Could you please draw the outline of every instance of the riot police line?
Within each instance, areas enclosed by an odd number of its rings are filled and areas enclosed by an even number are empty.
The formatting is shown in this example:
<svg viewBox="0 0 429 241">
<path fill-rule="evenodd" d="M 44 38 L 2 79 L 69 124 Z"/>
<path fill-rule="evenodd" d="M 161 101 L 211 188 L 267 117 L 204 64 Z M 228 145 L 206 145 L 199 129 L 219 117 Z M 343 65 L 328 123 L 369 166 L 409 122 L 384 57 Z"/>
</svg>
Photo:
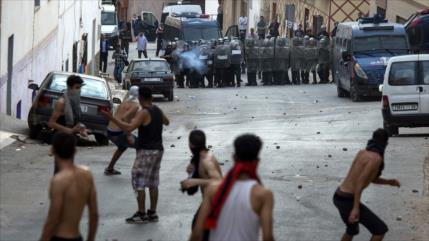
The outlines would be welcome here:
<svg viewBox="0 0 429 241">
<path fill-rule="evenodd" d="M 330 53 L 330 46 L 329 39 L 325 38 L 318 40 L 306 36 L 303 38 L 295 37 L 291 40 L 284 38 L 255 39 L 251 38 L 245 39 L 244 43 L 237 38 L 230 39 L 226 38 L 208 41 L 201 40 L 188 43 L 180 40 L 168 43 L 163 57 L 169 62 L 171 69 L 175 76 L 177 86 L 181 88 L 190 87 L 188 88 L 241 87 L 241 76 L 242 70 L 241 64 L 245 63 L 247 74 L 247 86 L 257 86 L 258 75 L 264 85 L 310 84 L 310 71 L 313 77 L 311 83 L 329 83 Z M 292 72 L 289 77 L 289 68 Z M 316 80 L 319 75 L 319 82 Z"/>
</svg>

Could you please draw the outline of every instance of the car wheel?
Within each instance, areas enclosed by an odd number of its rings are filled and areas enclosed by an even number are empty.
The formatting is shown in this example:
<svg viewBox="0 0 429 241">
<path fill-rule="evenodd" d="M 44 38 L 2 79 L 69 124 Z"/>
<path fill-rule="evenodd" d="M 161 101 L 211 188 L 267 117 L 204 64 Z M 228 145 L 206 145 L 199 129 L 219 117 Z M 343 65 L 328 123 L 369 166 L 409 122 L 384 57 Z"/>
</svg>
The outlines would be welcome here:
<svg viewBox="0 0 429 241">
<path fill-rule="evenodd" d="M 350 92 L 350 96 L 353 102 L 357 102 L 361 100 L 361 98 L 358 93 L 356 83 L 353 81 L 351 81 Z"/>
<path fill-rule="evenodd" d="M 384 129 L 387 130 L 389 137 L 396 135 L 400 134 L 399 133 L 399 127 L 397 126 L 389 125 L 388 123 L 384 122 L 383 125 Z"/>
<path fill-rule="evenodd" d="M 168 94 L 167 99 L 168 97 L 168 101 L 173 101 L 174 99 L 174 95 L 173 91 L 170 91 Z"/>
<path fill-rule="evenodd" d="M 105 136 L 101 134 L 94 134 L 96 140 L 99 145 L 103 145 L 104 146 L 109 144 L 109 139 Z"/>
</svg>

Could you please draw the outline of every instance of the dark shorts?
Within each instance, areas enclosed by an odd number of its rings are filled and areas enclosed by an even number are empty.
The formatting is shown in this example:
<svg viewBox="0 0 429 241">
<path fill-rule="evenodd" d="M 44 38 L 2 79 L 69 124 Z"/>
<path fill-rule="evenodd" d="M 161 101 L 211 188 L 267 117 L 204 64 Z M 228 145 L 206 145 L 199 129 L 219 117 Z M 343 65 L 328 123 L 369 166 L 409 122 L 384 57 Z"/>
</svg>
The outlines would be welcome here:
<svg viewBox="0 0 429 241">
<path fill-rule="evenodd" d="M 364 204 L 360 203 L 360 217 L 358 222 L 351 224 L 348 220 L 350 214 L 353 208 L 354 199 L 354 195 L 350 193 L 343 192 L 338 188 L 333 197 L 334 204 L 338 209 L 341 217 L 343 221 L 346 225 L 346 233 L 351 236 L 357 235 L 359 232 L 359 222 L 364 226 L 370 231 L 372 235 L 383 235 L 389 230 L 386 224 L 367 207 Z"/>
<path fill-rule="evenodd" d="M 117 146 L 119 150 L 125 150 L 128 148 L 135 148 L 135 144 L 133 145 L 129 144 L 127 137 L 128 137 L 128 134 L 120 130 L 119 131 L 107 129 L 107 135 L 110 141 L 111 141 Z M 134 139 L 134 143 L 136 143 L 136 136 L 132 135 Z"/>
<path fill-rule="evenodd" d="M 82 237 L 80 236 L 76 238 L 63 238 L 55 236 L 54 236 L 49 240 L 52 241 L 83 241 Z"/>
</svg>

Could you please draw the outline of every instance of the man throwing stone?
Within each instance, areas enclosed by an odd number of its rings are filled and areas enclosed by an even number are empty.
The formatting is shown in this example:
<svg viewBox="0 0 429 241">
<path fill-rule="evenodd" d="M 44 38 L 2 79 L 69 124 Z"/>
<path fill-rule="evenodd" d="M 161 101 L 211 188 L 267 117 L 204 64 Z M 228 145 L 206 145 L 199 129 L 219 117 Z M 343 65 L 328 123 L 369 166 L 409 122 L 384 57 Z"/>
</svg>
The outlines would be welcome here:
<svg viewBox="0 0 429 241">
<path fill-rule="evenodd" d="M 122 173 L 115 169 L 114 167 L 117 161 L 126 150 L 128 148 L 135 148 L 135 144 L 136 138 L 133 134 L 123 131 L 111 120 L 107 128 L 107 133 L 109 140 L 113 142 L 117 147 L 117 149 L 114 153 L 108 166 L 105 170 L 105 175 L 119 175 Z M 130 122 L 134 117 L 139 108 L 139 103 L 137 102 L 139 93 L 139 86 L 131 86 L 129 91 L 127 100 L 120 104 L 114 116 L 123 121 Z"/>
<path fill-rule="evenodd" d="M 385 149 L 388 143 L 388 133 L 383 129 L 377 129 L 373 134 L 372 139 L 369 140 L 365 150 L 359 151 L 353 162 L 345 179 L 335 193 L 333 199 L 334 204 L 338 209 L 341 217 L 346 226 L 346 232 L 342 237 L 341 241 L 349 241 L 353 239 L 353 236 L 359 234 L 359 222 L 371 232 L 372 236 L 371 241 L 381 241 L 388 230 L 387 225 L 368 208 L 364 204 L 360 203 L 361 196 L 363 191 L 371 182 L 375 184 L 388 185 L 400 187 L 399 181 L 395 179 L 384 179 L 380 177 L 384 167 L 384 155 Z"/>
<path fill-rule="evenodd" d="M 259 152 L 262 146 L 261 140 L 255 135 L 247 134 L 238 137 L 234 142 L 235 153 L 234 154 L 234 166 L 221 183 L 212 183 L 207 187 L 203 202 L 198 216 L 195 228 L 193 230 L 190 240 L 201 240 L 208 237 L 204 230 L 209 230 L 208 240 L 259 240 L 259 232 L 262 228 L 262 240 L 267 241 L 273 240 L 272 225 L 273 221 L 272 214 L 274 202 L 273 193 L 262 185 L 257 174 L 257 167 L 259 163 Z"/>
<path fill-rule="evenodd" d="M 50 204 L 49 211 L 40 240 L 45 241 L 83 241 L 79 230 L 80 222 L 84 208 L 88 205 L 89 221 L 89 226 L 87 240 L 91 241 L 95 240 L 96 231 L 98 223 L 98 216 L 96 195 L 96 191 L 92 175 L 88 167 L 78 166 L 74 164 L 74 158 L 76 151 L 76 139 L 73 134 L 62 132 L 58 132 L 53 136 L 52 152 L 59 167 L 59 171 L 52 179 L 50 187 Z"/>
<path fill-rule="evenodd" d="M 163 129 L 163 125 L 169 125 L 169 119 L 163 114 L 162 110 L 152 103 L 153 98 L 151 89 L 147 87 L 139 87 L 139 101 L 142 109 L 137 112 L 135 117 L 129 123 L 112 116 L 111 112 L 101 111 L 109 120 L 113 122 L 121 129 L 126 132 L 131 132 L 138 128 L 138 136 L 136 146 L 136 158 L 132 170 L 132 185 L 134 190 L 137 194 L 138 210 L 134 215 L 126 219 L 126 223 L 143 223 L 149 221 L 154 222 L 158 222 L 158 216 L 156 212 L 158 197 L 159 173 L 161 160 L 163 155 L 162 133 Z M 146 214 L 145 205 L 145 189 L 149 187 L 150 201 L 150 208 Z"/>
</svg>

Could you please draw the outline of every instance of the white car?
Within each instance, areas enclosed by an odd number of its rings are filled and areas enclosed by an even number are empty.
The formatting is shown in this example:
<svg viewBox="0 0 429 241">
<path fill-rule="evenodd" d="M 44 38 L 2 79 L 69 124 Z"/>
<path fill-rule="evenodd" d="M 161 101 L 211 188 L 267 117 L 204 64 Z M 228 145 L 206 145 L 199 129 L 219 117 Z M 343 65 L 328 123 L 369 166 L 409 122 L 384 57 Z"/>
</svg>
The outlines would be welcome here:
<svg viewBox="0 0 429 241">
<path fill-rule="evenodd" d="M 389 60 L 384 77 L 384 82 L 380 89 L 382 92 L 382 111 L 384 128 L 389 131 L 390 135 L 399 135 L 399 127 L 425 127 L 429 126 L 429 54 L 422 54 L 420 55 L 410 55 L 394 57 Z"/>
<path fill-rule="evenodd" d="M 114 49 L 115 47 L 118 43 L 118 37 L 119 33 L 118 26 L 118 20 L 115 6 L 111 4 L 104 4 L 102 5 L 101 18 L 101 34 L 104 34 L 108 41 L 109 41 L 109 45 Z"/>
</svg>

